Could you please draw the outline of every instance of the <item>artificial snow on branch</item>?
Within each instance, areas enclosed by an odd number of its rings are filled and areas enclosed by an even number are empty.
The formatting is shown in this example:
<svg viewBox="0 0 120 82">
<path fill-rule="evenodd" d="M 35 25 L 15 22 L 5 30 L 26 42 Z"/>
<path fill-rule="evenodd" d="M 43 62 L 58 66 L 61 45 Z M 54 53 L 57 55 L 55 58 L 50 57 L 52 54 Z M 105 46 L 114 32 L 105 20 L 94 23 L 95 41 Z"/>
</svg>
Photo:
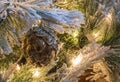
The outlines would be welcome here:
<svg viewBox="0 0 120 82">
<path fill-rule="evenodd" d="M 52 0 L 0 0 L 0 54 L 8 54 L 12 52 L 13 51 L 12 48 L 15 45 L 19 45 L 19 43 L 21 36 L 26 33 L 29 29 L 31 29 L 33 25 L 42 25 L 40 26 L 50 28 L 58 33 L 62 33 L 70 31 L 72 29 L 69 27 L 76 27 L 74 28 L 80 27 L 81 24 L 84 24 L 84 15 L 81 13 L 77 11 L 71 11 L 59 9 L 54 8 L 50 8 L 50 7 L 53 3 L 52 4 Z M 39 22 L 40 21 L 42 22 Z M 67 27 L 69 28 L 66 28 Z M 13 43 L 14 41 L 14 44 Z"/>
<path fill-rule="evenodd" d="M 102 58 L 105 58 L 103 57 L 110 55 L 108 54 L 114 51 L 109 49 L 111 48 L 109 47 L 101 46 L 101 45 L 96 43 L 92 43 L 86 46 L 81 50 L 80 51 L 77 57 L 74 59 L 73 63 L 74 64 L 70 66 L 67 70 L 66 74 L 63 76 L 66 76 L 61 78 L 63 79 L 59 82 L 78 82 L 79 78 L 78 77 L 88 68 L 94 63 Z"/>
</svg>

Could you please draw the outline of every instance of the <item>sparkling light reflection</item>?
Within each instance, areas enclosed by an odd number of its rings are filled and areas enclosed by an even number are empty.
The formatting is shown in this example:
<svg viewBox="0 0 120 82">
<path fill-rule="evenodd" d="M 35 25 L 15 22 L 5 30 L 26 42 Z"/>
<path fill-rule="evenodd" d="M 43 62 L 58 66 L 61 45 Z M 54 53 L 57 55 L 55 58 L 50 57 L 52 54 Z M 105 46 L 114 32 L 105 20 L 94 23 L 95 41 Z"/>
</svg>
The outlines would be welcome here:
<svg viewBox="0 0 120 82">
<path fill-rule="evenodd" d="M 81 53 L 75 58 L 74 57 L 72 61 L 73 65 L 74 66 L 75 66 L 79 64 L 80 64 L 81 60 L 82 62 L 83 57 Z"/>
</svg>

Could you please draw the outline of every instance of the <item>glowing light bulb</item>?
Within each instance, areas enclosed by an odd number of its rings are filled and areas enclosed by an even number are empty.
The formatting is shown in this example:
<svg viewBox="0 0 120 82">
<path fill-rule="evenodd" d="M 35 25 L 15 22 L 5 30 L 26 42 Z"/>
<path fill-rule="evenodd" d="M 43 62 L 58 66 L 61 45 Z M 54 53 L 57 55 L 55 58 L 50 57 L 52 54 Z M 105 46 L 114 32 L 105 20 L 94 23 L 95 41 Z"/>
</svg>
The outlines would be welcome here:
<svg viewBox="0 0 120 82">
<path fill-rule="evenodd" d="M 93 34 L 94 38 L 97 38 L 99 35 L 99 33 L 95 33 Z"/>
<path fill-rule="evenodd" d="M 41 24 L 41 20 L 39 18 L 38 20 L 38 24 Z"/>
<path fill-rule="evenodd" d="M 107 14 L 107 17 L 110 19 L 112 19 L 112 15 L 110 14 L 111 13 Z"/>
<path fill-rule="evenodd" d="M 38 24 L 32 24 L 32 27 L 38 27 Z"/>
<path fill-rule="evenodd" d="M 64 0 L 63 4 L 66 4 L 67 2 L 67 0 Z"/>
<path fill-rule="evenodd" d="M 36 69 L 33 73 L 33 77 L 37 78 L 38 77 L 40 76 L 40 72 L 37 70 Z"/>
<path fill-rule="evenodd" d="M 73 36 L 76 37 L 77 37 L 79 33 L 80 32 L 76 31 L 74 33 L 73 31 Z"/>
<path fill-rule="evenodd" d="M 20 67 L 17 63 L 16 70 L 18 70 L 19 72 L 20 68 Z"/>
<path fill-rule="evenodd" d="M 82 61 L 83 57 L 81 53 L 75 58 L 73 58 L 72 62 L 74 67 L 75 66 L 77 65 Z"/>
<path fill-rule="evenodd" d="M 106 19 L 109 23 L 112 19 L 112 14 L 108 13 L 106 16 Z"/>
</svg>

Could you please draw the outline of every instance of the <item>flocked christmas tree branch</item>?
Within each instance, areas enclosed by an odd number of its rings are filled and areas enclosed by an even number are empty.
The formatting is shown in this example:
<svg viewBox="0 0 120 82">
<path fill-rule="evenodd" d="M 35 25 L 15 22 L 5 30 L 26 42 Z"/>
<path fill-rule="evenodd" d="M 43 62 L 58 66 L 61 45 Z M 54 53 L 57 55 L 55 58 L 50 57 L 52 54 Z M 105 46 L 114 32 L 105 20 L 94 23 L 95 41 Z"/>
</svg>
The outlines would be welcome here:
<svg viewBox="0 0 120 82">
<path fill-rule="evenodd" d="M 84 17 L 82 13 L 75 11 L 71 11 L 59 9 L 53 8 L 49 8 L 51 4 L 53 4 L 51 0 L 29 0 L 31 1 L 25 0 L 26 1 L 20 0 L 0 0 L 0 37 L 0 53 L 3 54 L 8 54 L 12 52 L 13 51 L 12 48 L 15 45 L 19 45 L 19 38 L 21 38 L 21 36 L 34 26 L 38 25 L 38 26 L 40 25 L 44 27 L 50 28 L 59 33 L 62 33 L 70 31 L 71 28 L 69 27 L 73 27 L 77 28 L 80 27 L 81 24 L 84 24 Z M 5 35 L 7 36 L 4 36 Z M 13 43 L 14 41 L 14 44 Z"/>
<path fill-rule="evenodd" d="M 40 40 L 44 37 L 44 38 L 45 39 L 40 42 L 46 47 L 45 43 L 49 44 L 51 44 L 49 46 L 50 48 L 52 44 L 49 43 L 54 43 L 55 39 L 53 37 L 56 35 L 52 35 L 55 33 L 51 33 L 51 30 L 45 28 L 49 28 L 53 30 L 57 33 L 63 33 L 71 31 L 72 28 L 70 27 L 74 27 L 75 29 L 79 28 L 81 24 L 84 24 L 84 15 L 79 12 L 75 11 L 70 11 L 61 9 L 51 8 L 53 4 L 51 0 L 0 0 L 0 54 L 8 54 L 12 52 L 12 47 L 14 47 L 14 45 L 18 45 L 19 46 L 21 37 L 28 32 L 28 34 L 27 40 L 25 39 L 27 42 L 23 43 L 25 44 L 28 42 L 30 45 L 27 46 L 26 51 L 28 50 L 32 52 L 31 42 L 29 42 L 29 37 L 32 41 L 33 40 L 29 35 L 29 33 L 30 32 L 33 38 L 36 36 L 39 37 L 36 41 L 35 43 Z M 64 73 L 58 76 L 60 77 L 57 77 L 58 81 L 63 82 L 77 82 L 78 80 L 78 76 L 79 76 L 96 61 L 103 58 L 107 56 L 112 52 L 113 53 L 114 51 L 109 48 L 111 47 L 107 47 L 101 46 L 102 45 L 95 43 L 93 43 L 86 46 L 82 49 L 80 50 L 78 55 L 75 58 L 71 59 L 73 63 L 71 63 L 73 64 L 69 67 L 64 68 L 65 71 L 61 72 Z M 9 68 L 5 75 L 3 79 L 7 80 L 7 79 L 13 71 L 16 66 L 16 65 L 17 64 L 13 65 L 13 69 L 12 66 L 9 73 Z M 107 18 L 111 18 L 111 14 L 107 13 L 108 14 L 104 13 L 107 17 Z M 110 9 L 109 7 L 108 10 L 103 10 L 105 9 L 104 7 L 102 11 L 108 12 Z M 33 29 L 35 30 L 30 31 L 27 31 L 31 29 Z M 35 29 L 32 27 L 40 27 Z M 101 4 L 100 7 L 105 6 Z M 35 47 L 36 51 L 38 49 L 33 45 Z M 38 57 L 39 53 L 36 57 L 37 59 Z M 0 79 L 2 79 L 1 76 L 0 74 Z M 109 25 L 111 24 L 108 21 Z M 32 34 L 36 33 L 33 36 Z M 118 15 L 119 17 L 119 13 L 117 13 Z M 51 38 L 51 36 L 52 37 L 52 41 Z M 59 74 L 61 73 L 60 71 Z"/>
<path fill-rule="evenodd" d="M 68 68 L 66 73 L 60 82 L 78 82 L 79 78 L 78 78 L 83 72 L 84 74 L 84 71 L 88 68 L 94 63 L 102 58 L 103 58 L 110 55 L 111 51 L 113 54 L 113 50 L 110 50 L 110 47 L 106 47 L 99 45 L 101 44 L 92 43 L 86 46 L 81 50 L 80 51 L 77 57 L 73 59 L 73 64 Z"/>
<path fill-rule="evenodd" d="M 57 74 L 61 74 L 56 78 L 58 80 L 56 81 L 63 82 L 71 82 L 75 81 L 73 82 L 78 82 L 79 78 L 78 77 L 83 74 L 85 70 L 89 68 L 92 64 L 103 58 L 107 56 L 110 56 L 110 53 L 114 53 L 114 51 L 110 49 L 110 47 L 101 46 L 101 45 L 94 42 L 90 44 L 89 44 L 79 51 L 79 54 L 75 57 L 71 59 L 72 61 L 72 65 L 69 67 L 64 66 L 58 69 L 62 69 L 65 70 L 61 72 L 59 71 L 56 73 L 55 74 L 55 75 Z M 9 67 L 9 68 L 4 75 L 5 76 L 1 79 L 6 80 L 7 80 L 12 73 L 13 73 L 16 68 L 17 64 L 21 58 L 21 56 L 16 63 Z M 51 69 L 51 65 L 49 69 L 49 65 L 46 67 L 48 67 L 47 69 L 48 71 Z M 51 75 L 48 75 L 49 80 L 51 78 L 52 80 Z M 54 76 L 54 72 L 52 77 L 56 77 Z M 41 76 L 44 77 L 45 77 L 45 75 Z"/>
</svg>

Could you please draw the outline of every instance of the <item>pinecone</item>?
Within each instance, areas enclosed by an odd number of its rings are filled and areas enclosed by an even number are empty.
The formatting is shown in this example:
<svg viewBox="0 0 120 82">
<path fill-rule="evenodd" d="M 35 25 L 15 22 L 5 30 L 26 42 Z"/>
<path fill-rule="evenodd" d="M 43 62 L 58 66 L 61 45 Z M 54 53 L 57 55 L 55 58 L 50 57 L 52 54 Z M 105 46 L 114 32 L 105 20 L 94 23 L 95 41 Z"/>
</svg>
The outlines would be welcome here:
<svg viewBox="0 0 120 82">
<path fill-rule="evenodd" d="M 55 32 L 51 29 L 50 28 L 40 27 L 34 27 L 34 28 L 29 30 L 25 35 L 22 40 L 22 48 L 24 52 L 25 56 L 28 62 L 29 59 L 31 62 L 41 66 L 41 65 L 45 65 L 49 64 L 49 63 L 51 60 L 52 59 L 55 57 L 55 54 L 57 50 L 58 46 L 58 39 Z"/>
</svg>

